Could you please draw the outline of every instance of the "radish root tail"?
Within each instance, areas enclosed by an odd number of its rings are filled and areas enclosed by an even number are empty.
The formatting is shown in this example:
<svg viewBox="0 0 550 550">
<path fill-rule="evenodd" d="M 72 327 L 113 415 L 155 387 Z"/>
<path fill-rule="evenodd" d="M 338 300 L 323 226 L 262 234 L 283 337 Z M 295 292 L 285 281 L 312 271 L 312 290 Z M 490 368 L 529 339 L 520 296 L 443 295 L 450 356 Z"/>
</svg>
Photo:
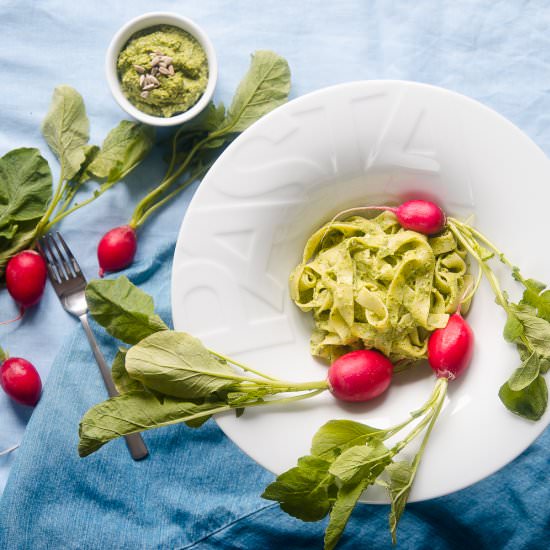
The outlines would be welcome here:
<svg viewBox="0 0 550 550">
<path fill-rule="evenodd" d="M 0 322 L 0 325 L 7 325 L 18 321 L 22 319 L 24 315 L 25 311 L 25 307 L 21 306 L 20 307 L 19 315 L 13 319 L 5 321 Z"/>
</svg>

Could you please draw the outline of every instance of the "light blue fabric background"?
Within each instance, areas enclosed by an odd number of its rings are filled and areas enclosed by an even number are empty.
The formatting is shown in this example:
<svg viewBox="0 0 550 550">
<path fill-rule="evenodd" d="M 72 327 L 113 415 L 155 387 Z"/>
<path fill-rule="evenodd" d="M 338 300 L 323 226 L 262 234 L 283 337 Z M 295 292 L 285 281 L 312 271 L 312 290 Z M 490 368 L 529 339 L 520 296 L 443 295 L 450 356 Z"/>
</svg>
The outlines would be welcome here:
<svg viewBox="0 0 550 550">
<path fill-rule="evenodd" d="M 0 50 L 0 155 L 20 145 L 41 147 L 57 177 L 58 167 L 41 138 L 39 129 L 54 87 L 62 82 L 75 86 L 85 98 L 92 129 L 92 141 L 97 142 L 124 116 L 108 93 L 103 68 L 105 50 L 114 32 L 128 19 L 151 10 L 172 10 L 196 20 L 210 35 L 218 53 L 220 74 L 216 97 L 227 102 L 249 63 L 249 54 L 256 49 L 273 49 L 287 58 L 293 71 L 293 97 L 333 84 L 356 79 L 396 78 L 432 83 L 472 96 L 509 118 L 548 153 L 550 144 L 550 2 L 488 1 L 374 1 L 346 0 L 332 3 L 307 1 L 133 1 L 90 2 L 0 0 L 0 27 L 3 44 Z M 320 547 L 324 524 L 304 524 L 287 516 L 258 496 L 273 476 L 244 456 L 210 421 L 200 432 L 176 426 L 146 434 L 153 458 L 136 465 L 128 460 L 121 440 L 83 461 L 76 456 L 78 419 L 87 408 L 105 395 L 92 355 L 76 322 L 62 311 L 50 287 L 40 305 L 27 313 L 22 323 L 0 328 L 0 346 L 33 362 L 47 381 L 43 398 L 32 416 L 21 449 L 0 460 L 0 492 L 8 482 L 0 506 L 0 548 L 140 548 L 233 549 Z M 399 530 L 399 548 L 545 548 L 550 528 L 548 469 L 550 458 L 550 436 L 548 431 L 519 458 L 495 475 L 457 494 L 409 506 Z M 136 174 L 92 205 L 66 220 L 60 228 L 90 278 L 96 274 L 95 246 L 103 231 L 127 221 L 138 197 L 161 177 L 165 165 L 157 154 Z M 193 192 L 192 188 L 148 223 L 141 235 L 137 260 L 128 275 L 154 296 L 164 317 L 169 320 L 169 276 L 172 251 L 180 222 Z M 390 548 L 385 507 L 358 506 L 340 548 Z M 0 394 L 0 450 L 20 442 L 31 412 Z M 15 316 L 16 310 L 5 291 L 0 292 L 0 320 Z M 101 343 L 107 355 L 115 353 L 111 340 L 102 336 Z"/>
</svg>

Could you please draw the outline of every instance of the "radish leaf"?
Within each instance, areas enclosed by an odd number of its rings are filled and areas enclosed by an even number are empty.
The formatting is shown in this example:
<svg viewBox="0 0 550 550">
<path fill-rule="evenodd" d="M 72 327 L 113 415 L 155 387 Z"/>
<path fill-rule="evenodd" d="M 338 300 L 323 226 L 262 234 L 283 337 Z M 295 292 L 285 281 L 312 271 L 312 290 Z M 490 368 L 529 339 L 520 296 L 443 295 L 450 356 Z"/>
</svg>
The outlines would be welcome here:
<svg viewBox="0 0 550 550">
<path fill-rule="evenodd" d="M 524 335 L 534 351 L 543 356 L 550 357 L 550 323 L 532 313 L 530 306 L 522 305 L 515 305 L 511 304 L 511 309 L 523 326 Z"/>
<path fill-rule="evenodd" d="M 329 472 L 330 462 L 317 457 L 306 456 L 298 459 L 298 465 L 278 476 L 276 480 L 267 487 L 261 496 L 265 499 L 277 501 L 283 510 L 294 517 L 308 522 L 317 521 L 326 516 L 329 511 L 336 489 L 333 476 Z"/>
<path fill-rule="evenodd" d="M 86 158 L 84 146 L 88 143 L 89 135 L 89 122 L 82 97 L 73 87 L 63 85 L 55 88 L 49 110 L 43 122 L 42 131 L 46 141 L 61 163 L 61 179 L 68 180 L 72 179 L 79 170 Z"/>
<path fill-rule="evenodd" d="M 523 334 L 523 326 L 517 317 L 513 313 L 509 313 L 507 319 L 505 326 L 504 325 L 503 335 L 506 341 L 510 342 L 514 342 L 520 339 Z"/>
<path fill-rule="evenodd" d="M 516 369 L 508 381 L 508 385 L 509 389 L 515 392 L 522 390 L 528 386 L 538 377 L 540 370 L 539 358 L 538 353 L 534 352 L 522 363 L 522 365 Z"/>
<path fill-rule="evenodd" d="M 52 178 L 49 166 L 38 150 L 33 148 L 19 148 L 11 151 L 0 158 L 0 239 L 12 240 L 19 231 L 22 222 L 36 222 L 42 217 L 52 197 Z M 0 251 L 4 247 L 0 246 Z"/>
<path fill-rule="evenodd" d="M 188 334 L 170 331 L 161 331 L 146 337 L 128 351 L 126 357 L 126 370 L 131 377 L 138 380 L 147 387 L 167 395 L 188 399 L 196 399 L 205 398 L 219 391 L 229 389 L 235 382 L 235 372 L 233 368 L 217 359 L 203 346 L 199 340 Z"/>
<path fill-rule="evenodd" d="M 385 470 L 389 477 L 388 490 L 391 501 L 391 509 L 389 519 L 390 530 L 392 535 L 392 542 L 396 545 L 396 532 L 397 526 L 405 508 L 416 472 L 416 468 L 405 461 L 394 462 L 388 465 Z"/>
<path fill-rule="evenodd" d="M 125 368 L 125 358 L 127 350 L 119 350 L 114 358 L 111 369 L 112 377 L 116 387 L 119 393 L 126 393 L 133 390 L 145 390 L 144 386 L 138 381 L 130 377 Z"/>
<path fill-rule="evenodd" d="M 367 425 L 349 420 L 332 420 L 323 425 L 315 434 L 312 442 L 311 453 L 316 456 L 327 459 L 334 458 L 343 451 L 351 447 L 363 444 L 374 437 L 384 435 L 384 431 Z"/>
<path fill-rule="evenodd" d="M 368 485 L 370 484 L 368 479 L 361 479 L 358 483 L 342 485 L 338 491 L 336 500 L 331 510 L 329 522 L 325 533 L 324 544 L 324 550 L 330 550 L 334 549 L 340 538 L 352 512 L 359 498 Z"/>
<path fill-rule="evenodd" d="M 519 391 L 515 391 L 510 388 L 508 382 L 501 386 L 499 392 L 499 396 L 504 405 L 512 412 L 530 420 L 539 420 L 546 410 L 548 399 L 548 389 L 544 378 L 540 375 L 526 387 Z"/>
<path fill-rule="evenodd" d="M 36 221 L 24 222 L 17 226 L 17 232 L 12 240 L 5 242 L 0 238 L 0 278 L 3 274 L 6 266 L 10 258 L 18 252 L 30 246 L 36 237 L 36 230 L 35 232 Z"/>
<path fill-rule="evenodd" d="M 52 198 L 52 178 L 49 165 L 37 149 L 29 148 L 19 148 L 9 152 L 0 159 L 0 226 L 0 277 L 2 277 L 6 266 L 10 258 L 19 251 L 29 247 L 36 237 L 36 225 L 45 213 Z"/>
<path fill-rule="evenodd" d="M 81 420 L 79 430 L 80 439 L 78 451 L 81 457 L 87 456 L 98 449 L 109 441 L 118 437 L 154 428 L 192 420 L 195 415 L 208 419 L 210 411 L 219 412 L 219 408 L 224 406 L 223 403 L 211 402 L 196 403 L 165 397 L 161 403 L 156 396 L 146 390 L 133 390 L 100 403 L 89 410 Z"/>
<path fill-rule="evenodd" d="M 286 102 L 290 87 L 290 71 L 287 61 L 272 51 L 258 51 L 253 54 L 249 70 L 239 85 L 222 126 L 216 133 L 223 134 L 243 131 L 260 118 L 278 106 Z"/>
<path fill-rule="evenodd" d="M 366 445 L 360 445 L 349 448 L 336 458 L 332 465 L 330 466 L 329 471 L 344 484 L 357 482 L 359 478 L 368 478 L 374 481 L 391 461 L 393 454 L 380 440 L 369 441 Z"/>
<path fill-rule="evenodd" d="M 85 157 L 85 159 L 81 166 L 79 171 L 72 177 L 73 187 L 76 183 L 78 187 L 90 179 L 92 175 L 88 170 L 88 166 L 92 163 L 98 154 L 100 150 L 99 146 L 93 145 L 86 145 L 82 147 Z"/>
<path fill-rule="evenodd" d="M 154 303 L 151 297 L 131 283 L 124 275 L 112 280 L 94 280 L 89 283 L 86 289 L 86 298 L 91 316 L 113 336 L 128 344 L 136 344 L 144 338 L 156 332 L 169 329 L 160 317 L 154 313 Z"/>
<path fill-rule="evenodd" d="M 521 282 L 526 287 L 520 304 L 524 304 L 529 305 L 537 309 L 537 316 L 550 322 L 550 290 L 542 291 L 547 287 L 544 284 L 532 279 L 528 279 Z"/>
<path fill-rule="evenodd" d="M 550 357 L 539 356 L 539 363 L 540 373 L 545 374 L 547 373 L 550 368 Z"/>
<path fill-rule="evenodd" d="M 105 139 L 101 148 L 97 155 L 86 170 L 98 178 L 106 178 L 109 182 L 121 180 L 136 166 L 142 161 L 152 148 L 154 141 L 155 132 L 152 127 L 134 122 L 123 120 L 113 129 L 109 133 Z"/>
</svg>

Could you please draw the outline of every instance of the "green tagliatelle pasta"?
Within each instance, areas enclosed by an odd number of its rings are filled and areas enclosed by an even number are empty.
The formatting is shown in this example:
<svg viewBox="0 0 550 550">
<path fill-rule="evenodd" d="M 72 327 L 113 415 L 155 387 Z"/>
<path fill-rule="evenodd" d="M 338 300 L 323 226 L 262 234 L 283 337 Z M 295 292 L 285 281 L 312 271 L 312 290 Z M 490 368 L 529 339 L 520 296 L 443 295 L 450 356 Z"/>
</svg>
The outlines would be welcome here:
<svg viewBox="0 0 550 550">
<path fill-rule="evenodd" d="M 421 359 L 426 357 L 428 335 L 434 330 L 445 326 L 449 315 L 456 310 L 466 288 L 470 286 L 472 280 L 466 260 L 466 252 L 457 242 L 449 229 L 433 238 L 402 228 L 393 213 L 385 212 L 372 219 L 356 216 L 344 221 L 336 221 L 325 225 L 309 238 L 304 251 L 302 262 L 293 271 L 290 277 L 291 297 L 301 310 L 313 312 L 315 326 L 311 338 L 311 351 L 313 355 L 323 357 L 331 361 L 343 354 L 354 349 L 375 348 L 387 355 L 392 361 Z M 463 313 L 469 304 L 464 302 L 461 307 Z"/>
</svg>

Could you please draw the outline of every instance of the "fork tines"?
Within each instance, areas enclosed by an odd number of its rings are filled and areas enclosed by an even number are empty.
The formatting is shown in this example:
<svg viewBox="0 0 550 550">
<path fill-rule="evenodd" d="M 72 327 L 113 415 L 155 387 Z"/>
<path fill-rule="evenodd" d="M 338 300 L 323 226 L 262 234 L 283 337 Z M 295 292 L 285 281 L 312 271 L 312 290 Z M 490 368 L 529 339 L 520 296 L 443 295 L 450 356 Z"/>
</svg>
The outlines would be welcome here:
<svg viewBox="0 0 550 550">
<path fill-rule="evenodd" d="M 78 263 L 59 232 L 55 232 L 55 236 L 51 233 L 46 235 L 39 240 L 38 245 L 39 250 L 46 261 L 50 277 L 54 281 L 59 283 L 82 276 L 82 272 Z"/>
</svg>

